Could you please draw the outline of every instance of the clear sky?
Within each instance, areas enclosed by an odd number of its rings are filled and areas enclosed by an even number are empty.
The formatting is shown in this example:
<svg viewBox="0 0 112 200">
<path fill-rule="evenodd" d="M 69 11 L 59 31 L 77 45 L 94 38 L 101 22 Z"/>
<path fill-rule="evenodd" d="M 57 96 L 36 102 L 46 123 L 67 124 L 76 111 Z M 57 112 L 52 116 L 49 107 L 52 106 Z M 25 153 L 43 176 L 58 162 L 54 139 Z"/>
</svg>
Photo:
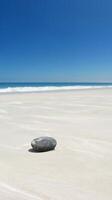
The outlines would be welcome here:
<svg viewBox="0 0 112 200">
<path fill-rule="evenodd" d="M 0 81 L 67 81 L 89 81 L 96 82 L 94 81 L 104 82 L 102 81 L 112 82 L 112 0 L 0 0 Z"/>
</svg>

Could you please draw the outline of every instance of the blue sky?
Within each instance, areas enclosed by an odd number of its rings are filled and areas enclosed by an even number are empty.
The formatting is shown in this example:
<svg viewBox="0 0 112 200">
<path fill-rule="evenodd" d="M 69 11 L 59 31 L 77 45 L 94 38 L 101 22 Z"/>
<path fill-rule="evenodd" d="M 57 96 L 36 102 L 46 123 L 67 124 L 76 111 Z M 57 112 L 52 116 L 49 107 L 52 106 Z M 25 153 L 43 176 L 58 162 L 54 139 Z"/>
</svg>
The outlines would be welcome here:
<svg viewBox="0 0 112 200">
<path fill-rule="evenodd" d="M 104 82 L 102 81 L 112 82 L 112 10 L 112 0 L 37 0 L 0 0 L 0 81 L 49 81 L 81 81 Z"/>
</svg>

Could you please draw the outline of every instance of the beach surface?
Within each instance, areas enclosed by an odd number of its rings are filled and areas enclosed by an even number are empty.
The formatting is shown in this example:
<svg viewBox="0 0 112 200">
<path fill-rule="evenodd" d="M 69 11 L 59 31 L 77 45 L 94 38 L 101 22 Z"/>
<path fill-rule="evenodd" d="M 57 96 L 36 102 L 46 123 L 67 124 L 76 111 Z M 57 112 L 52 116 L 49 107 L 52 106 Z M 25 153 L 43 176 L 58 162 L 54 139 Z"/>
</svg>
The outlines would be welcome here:
<svg viewBox="0 0 112 200">
<path fill-rule="evenodd" d="M 85 90 L 64 91 L 35 93 L 11 94 L 0 94 L 0 200 L 63 200 L 112 200 L 112 89 L 87 89 Z M 54 151 L 43 153 L 34 153 L 30 151 L 31 146 L 30 144 L 33 139 L 41 136 L 49 136 L 53 137 L 57 140 L 58 144 Z"/>
</svg>

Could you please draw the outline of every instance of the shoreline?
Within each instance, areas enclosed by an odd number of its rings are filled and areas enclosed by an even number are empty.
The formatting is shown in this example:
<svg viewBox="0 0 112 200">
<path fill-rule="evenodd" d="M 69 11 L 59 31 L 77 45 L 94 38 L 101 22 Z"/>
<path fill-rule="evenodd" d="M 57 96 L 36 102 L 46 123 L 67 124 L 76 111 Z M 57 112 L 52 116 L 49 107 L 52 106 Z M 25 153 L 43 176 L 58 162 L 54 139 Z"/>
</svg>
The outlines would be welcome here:
<svg viewBox="0 0 112 200">
<path fill-rule="evenodd" d="M 26 92 L 25 91 L 17 92 L 0 92 L 0 96 L 3 95 L 17 95 L 21 94 L 19 95 L 24 94 L 22 95 L 27 94 L 45 94 L 43 93 L 47 94 L 51 94 L 55 93 L 53 94 L 58 93 L 68 93 L 75 92 L 73 93 L 77 92 L 90 91 L 90 92 L 93 91 L 98 91 L 96 90 L 101 91 L 99 90 L 104 91 L 102 90 L 107 91 L 109 91 L 107 90 L 112 91 L 112 87 L 100 87 L 102 88 L 96 87 L 92 87 L 94 88 L 84 88 L 70 89 L 65 90 L 61 89 L 57 90 L 59 89 L 55 90 L 50 90 L 46 91 L 48 90 L 42 91 L 34 91 L 28 92 L 30 91 Z"/>
<path fill-rule="evenodd" d="M 39 85 L 16 85 L 16 84 L 11 86 L 9 83 L 9 86 L 8 84 L 6 88 L 4 84 L 4 87 L 0 87 L 0 94 L 10 94 L 17 93 L 15 94 L 20 93 L 44 93 L 61 92 L 78 91 L 82 90 L 86 90 L 103 89 L 112 89 L 112 85 L 106 84 L 102 85 L 104 84 L 88 84 L 70 85 L 62 84 L 64 85 L 48 85 L 50 84 L 42 85 L 44 86 L 37 84 Z"/>
</svg>

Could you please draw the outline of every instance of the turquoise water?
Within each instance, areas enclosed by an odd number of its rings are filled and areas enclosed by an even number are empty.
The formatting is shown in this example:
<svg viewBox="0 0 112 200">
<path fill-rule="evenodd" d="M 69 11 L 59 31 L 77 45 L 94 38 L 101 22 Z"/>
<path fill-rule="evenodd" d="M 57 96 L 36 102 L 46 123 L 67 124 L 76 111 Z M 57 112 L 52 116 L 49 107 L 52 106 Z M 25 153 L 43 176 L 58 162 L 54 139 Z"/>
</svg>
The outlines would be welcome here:
<svg viewBox="0 0 112 200">
<path fill-rule="evenodd" d="M 49 82 L 51 83 L 47 82 L 40 82 L 42 83 L 38 82 L 34 83 L 30 82 L 20 83 L 16 83 L 14 82 L 10 83 L 6 82 L 8 83 L 0 83 L 0 88 L 3 88 L 14 87 L 12 88 L 17 87 L 44 87 L 49 86 L 47 87 L 54 86 L 58 87 L 69 86 L 112 86 L 112 83 L 86 83 L 80 82 L 76 83 L 70 82 L 65 83 L 65 82 L 58 83 L 54 82 L 53 83 Z"/>
</svg>

